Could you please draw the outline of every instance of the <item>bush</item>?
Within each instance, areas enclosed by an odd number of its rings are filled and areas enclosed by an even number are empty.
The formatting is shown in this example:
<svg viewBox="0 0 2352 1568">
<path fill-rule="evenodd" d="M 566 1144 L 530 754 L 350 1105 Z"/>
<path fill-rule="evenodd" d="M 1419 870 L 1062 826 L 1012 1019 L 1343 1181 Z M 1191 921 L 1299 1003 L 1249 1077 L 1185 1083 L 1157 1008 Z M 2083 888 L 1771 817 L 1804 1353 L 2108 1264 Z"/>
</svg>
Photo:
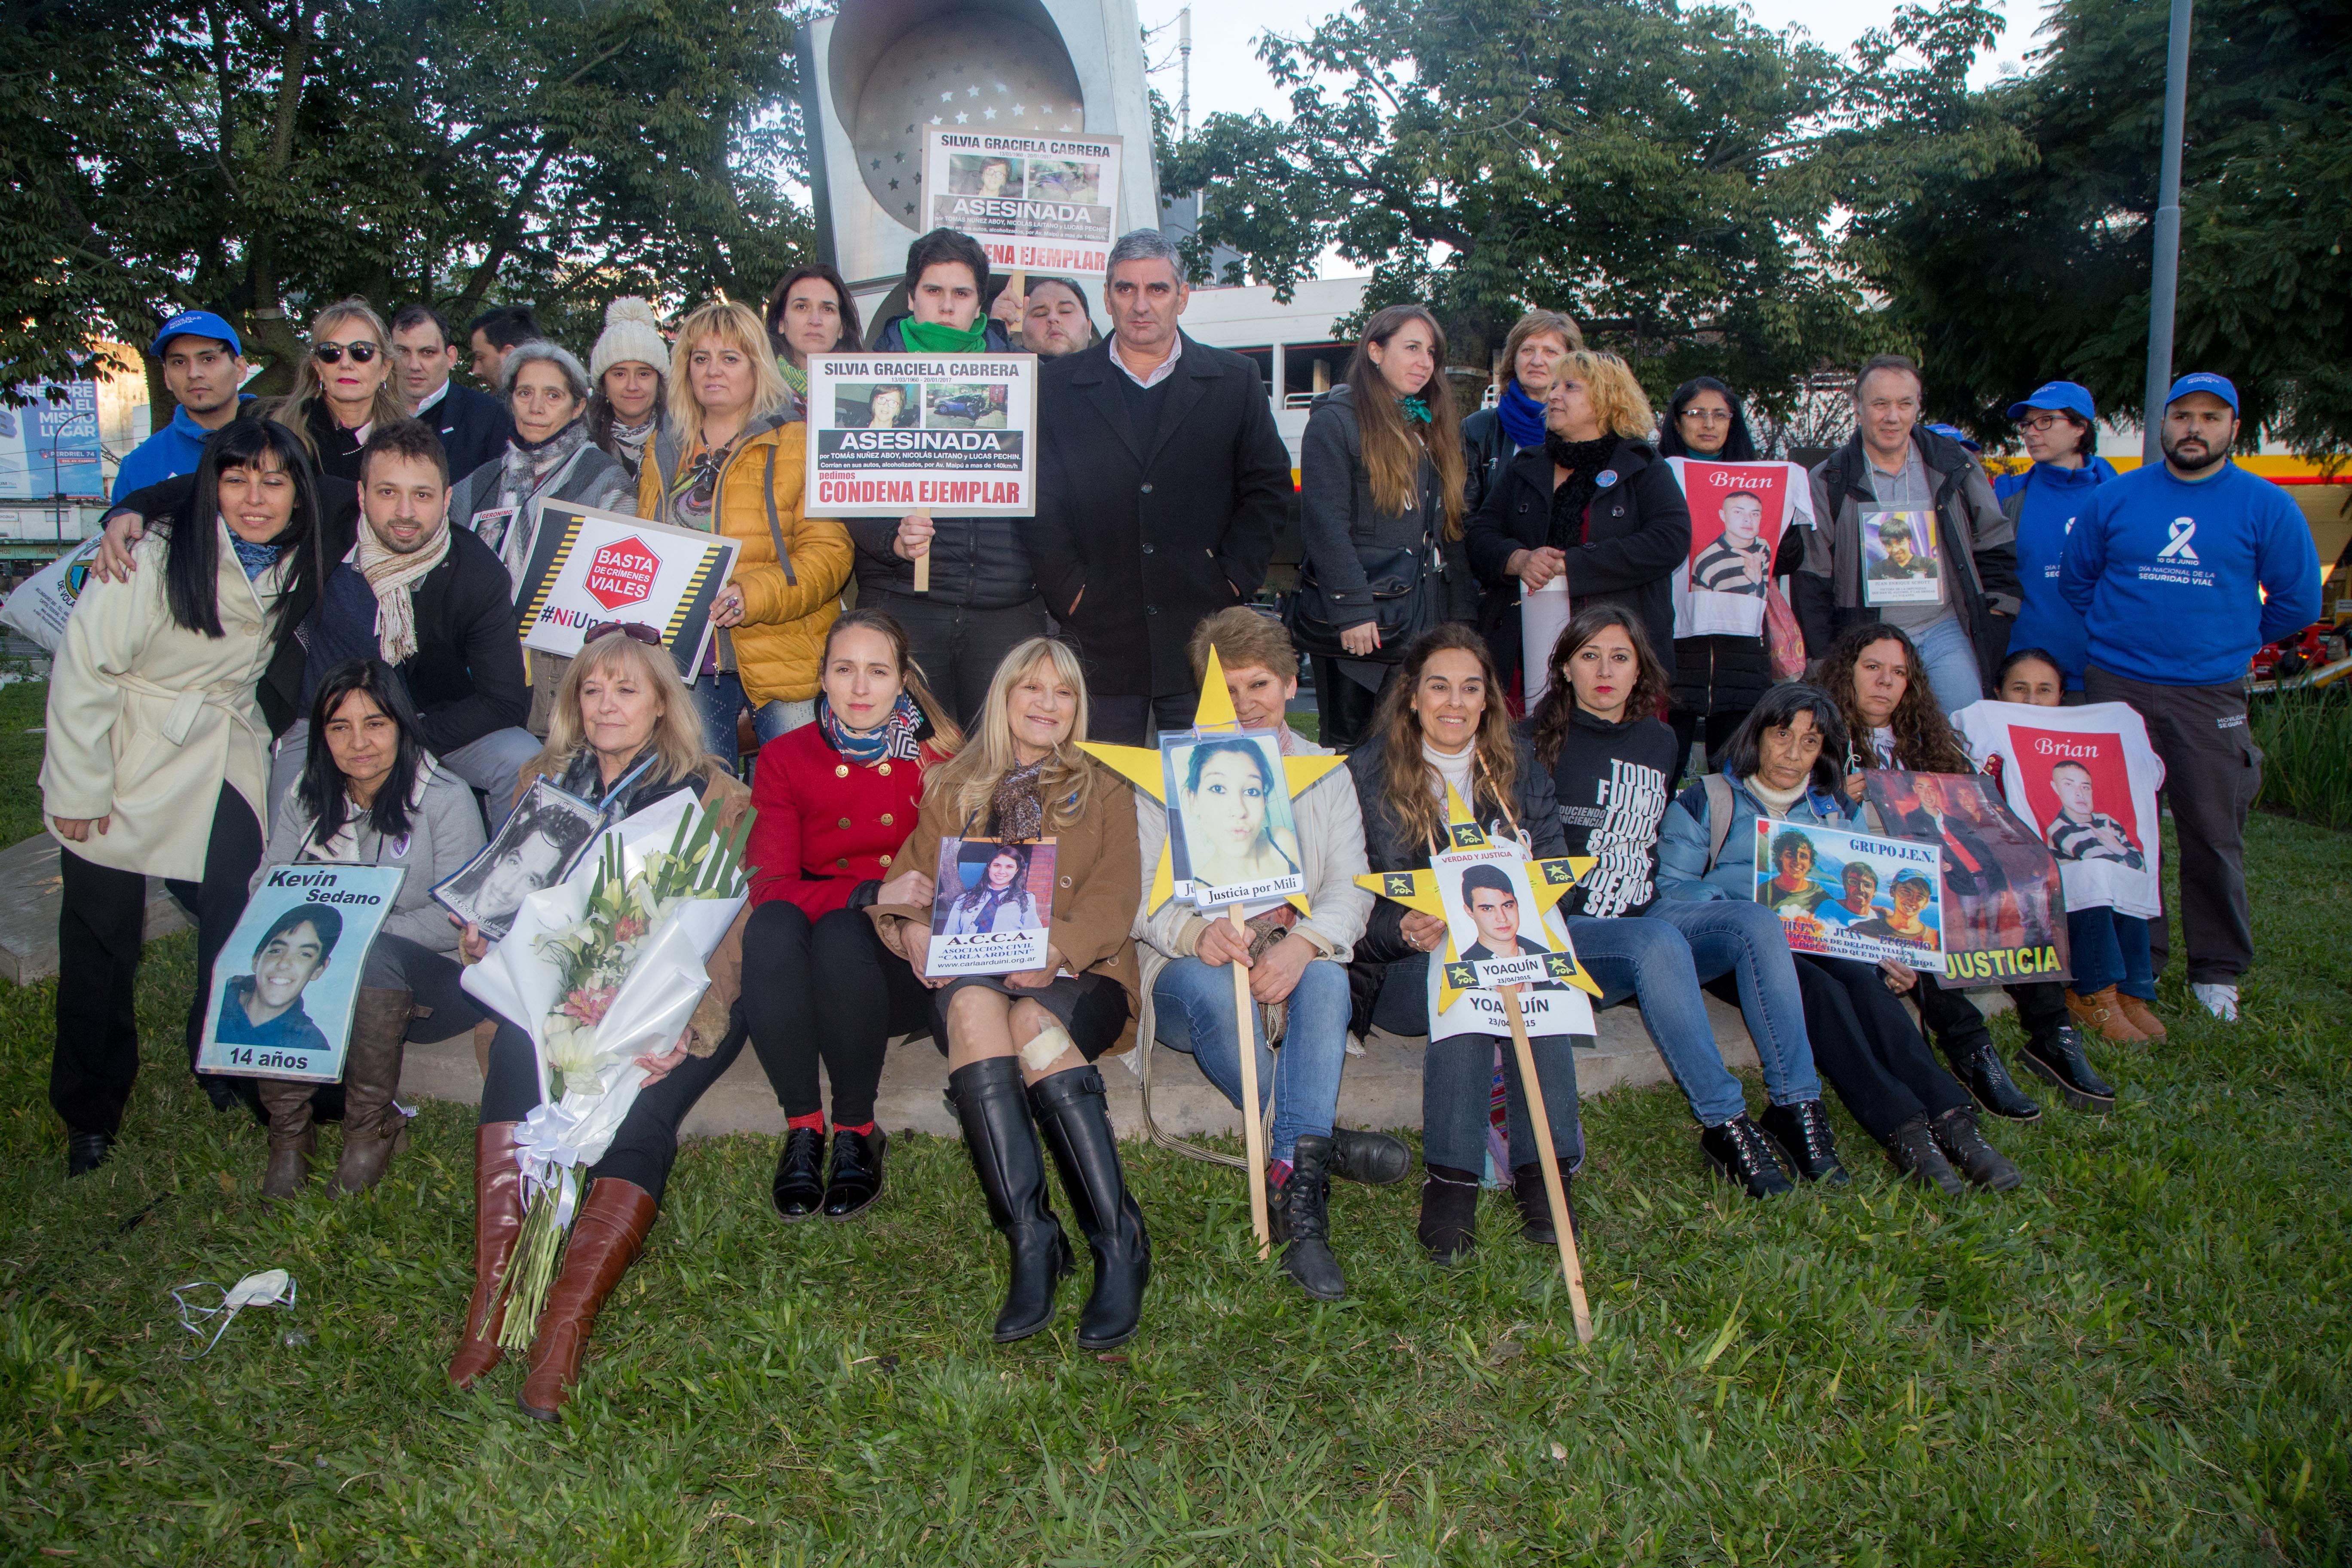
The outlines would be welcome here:
<svg viewBox="0 0 2352 1568">
<path fill-rule="evenodd" d="M 2339 687 L 2282 693 L 2255 701 L 2249 715 L 2256 742 L 2264 752 L 2263 777 L 2257 803 L 2334 829 L 2352 828 L 2352 694 Z"/>
</svg>

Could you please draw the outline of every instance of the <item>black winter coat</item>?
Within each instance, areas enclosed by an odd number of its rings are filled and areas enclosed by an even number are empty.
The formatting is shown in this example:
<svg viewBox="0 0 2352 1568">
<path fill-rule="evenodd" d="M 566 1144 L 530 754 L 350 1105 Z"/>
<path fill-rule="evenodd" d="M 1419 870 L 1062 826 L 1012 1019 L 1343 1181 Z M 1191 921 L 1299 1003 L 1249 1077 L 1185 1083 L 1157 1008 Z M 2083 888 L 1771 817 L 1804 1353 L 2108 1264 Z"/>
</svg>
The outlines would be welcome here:
<svg viewBox="0 0 2352 1568">
<path fill-rule="evenodd" d="M 1465 460 L 1465 518 L 1475 515 L 1503 479 L 1512 460 L 1522 451 L 1505 431 L 1497 409 L 1489 407 L 1477 409 L 1461 420 L 1459 430 Z"/>
<path fill-rule="evenodd" d="M 1687 560 L 1691 533 L 1689 509 L 1671 469 L 1647 442 L 1621 439 L 1587 511 L 1583 542 L 1567 552 L 1566 574 L 1574 611 L 1597 603 L 1622 603 L 1637 616 L 1670 676 L 1674 673 L 1672 578 Z M 1545 451 L 1532 448 L 1521 453 L 1465 528 L 1470 562 L 1486 591 L 1479 626 L 1491 637 L 1506 631 L 1514 646 L 1518 637 L 1518 581 L 1505 565 L 1516 550 L 1542 547 L 1550 533 L 1553 464 Z"/>
<path fill-rule="evenodd" d="M 515 432 L 508 405 L 499 399 L 453 382 L 449 383 L 440 401 L 420 416 L 434 424 L 446 453 L 451 480 L 466 477 L 493 458 L 501 458 Z"/>
<path fill-rule="evenodd" d="M 1276 526 L 1292 492 L 1289 458 L 1276 428 L 1262 377 L 1252 361 L 1183 336 L 1155 436 L 1138 442 L 1108 342 L 1045 363 L 1040 387 L 1039 513 L 1026 527 L 1043 598 L 1081 654 L 1092 692 L 1121 696 L 1172 696 L 1196 689 L 1185 647 L 1202 618 L 1255 597 L 1265 578 Z"/>
<path fill-rule="evenodd" d="M 1424 617 L 1415 633 L 1453 617 L 1452 587 L 1443 577 L 1445 550 L 1443 499 L 1433 461 L 1423 454 L 1417 475 L 1417 504 L 1401 512 L 1385 512 L 1375 500 L 1362 450 L 1361 426 L 1352 404 L 1352 388 L 1343 384 L 1315 400 L 1303 439 L 1300 488 L 1303 574 L 1310 572 L 1323 591 L 1334 625 L 1343 629 L 1375 618 L 1364 552 L 1412 550 L 1420 556 L 1424 576 L 1429 573 L 1428 548 L 1434 542 L 1440 553 L 1440 580 L 1429 584 Z M 1392 642 L 1382 649 L 1380 663 L 1402 658 L 1403 647 Z"/>
<path fill-rule="evenodd" d="M 855 570 L 862 602 L 874 608 L 877 595 L 894 595 L 917 598 L 929 604 L 975 609 L 1013 608 L 1033 603 L 1038 591 L 1027 539 L 1034 521 L 1027 518 L 935 516 L 929 593 L 918 596 L 914 588 L 914 565 L 892 549 L 901 520 L 894 517 L 845 518 L 842 522 L 856 546 Z M 884 326 L 866 352 L 877 353 L 909 353 L 900 331 L 908 317 L 898 317 Z M 986 327 L 983 353 L 1012 353 L 1004 330 L 992 320 Z"/>
</svg>

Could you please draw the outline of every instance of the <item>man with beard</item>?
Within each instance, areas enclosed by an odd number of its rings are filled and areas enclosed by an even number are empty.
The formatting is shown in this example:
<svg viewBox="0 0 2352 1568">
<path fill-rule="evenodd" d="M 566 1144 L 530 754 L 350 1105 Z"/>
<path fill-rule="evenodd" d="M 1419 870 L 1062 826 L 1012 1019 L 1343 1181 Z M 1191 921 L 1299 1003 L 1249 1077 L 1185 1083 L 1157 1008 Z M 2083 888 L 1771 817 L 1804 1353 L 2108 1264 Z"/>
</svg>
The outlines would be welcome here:
<svg viewBox="0 0 2352 1568">
<path fill-rule="evenodd" d="M 2249 734 L 2242 676 L 2259 647 L 2313 623 L 2320 610 L 2320 571 L 2313 540 L 2300 510 L 2283 490 L 2232 464 L 2227 456 L 2239 433 L 2239 398 L 2232 383 L 2215 374 L 2183 375 L 2168 393 L 2160 436 L 2165 462 L 2145 466 L 2094 492 L 2067 538 L 2060 582 L 2061 595 L 2086 621 L 2088 657 L 2084 690 L 2090 702 L 2127 701 L 2142 717 L 2159 759 L 2180 840 L 2183 925 L 2195 997 L 2218 1019 L 2235 1021 L 2239 977 L 2252 961 L 2252 932 L 2242 860 L 2242 829 L 2260 781 L 2260 756 Z M 2164 921 L 2152 921 L 2150 935 L 2158 973 L 2165 960 Z"/>
</svg>

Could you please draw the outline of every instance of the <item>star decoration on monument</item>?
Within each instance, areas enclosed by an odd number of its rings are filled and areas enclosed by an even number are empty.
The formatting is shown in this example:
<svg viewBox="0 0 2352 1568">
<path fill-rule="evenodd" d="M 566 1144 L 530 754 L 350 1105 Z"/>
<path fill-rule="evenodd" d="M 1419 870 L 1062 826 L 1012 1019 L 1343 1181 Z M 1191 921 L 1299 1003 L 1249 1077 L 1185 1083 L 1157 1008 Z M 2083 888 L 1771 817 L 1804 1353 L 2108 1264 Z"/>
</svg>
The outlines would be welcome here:
<svg viewBox="0 0 2352 1568">
<path fill-rule="evenodd" d="M 1160 750 L 1087 742 L 1080 747 L 1166 807 L 1163 760 Z M 1212 647 L 1196 710 L 1194 729 L 1202 732 L 1243 732 L 1216 653 Z M 1284 756 L 1282 760 L 1289 795 L 1295 799 L 1333 772 L 1345 766 L 1346 758 L 1339 755 Z M 1172 833 L 1163 838 L 1161 852 L 1147 900 L 1147 910 L 1157 910 L 1173 895 Z M 1303 914 L 1312 914 L 1307 896 L 1298 893 L 1286 900 Z"/>
<path fill-rule="evenodd" d="M 1445 913 L 1434 871 L 1424 869 L 1370 873 L 1356 878 L 1357 885 L 1413 910 L 1444 920 Z M 1530 888 L 1536 900 L 1538 919 L 1553 908 L 1598 861 L 1591 856 L 1528 860 Z M 1489 847 L 1495 841 L 1449 783 L 1447 789 L 1448 849 L 1464 850 Z M 1476 988 L 1474 984 L 1456 984 L 1474 978 L 1461 958 L 1449 923 L 1440 960 L 1442 964 L 1439 1011 L 1451 1007 L 1463 991 Z M 1571 972 L 1550 975 L 1597 996 L 1602 994 L 1581 966 L 1563 954 L 1553 954 L 1573 967 Z"/>
</svg>

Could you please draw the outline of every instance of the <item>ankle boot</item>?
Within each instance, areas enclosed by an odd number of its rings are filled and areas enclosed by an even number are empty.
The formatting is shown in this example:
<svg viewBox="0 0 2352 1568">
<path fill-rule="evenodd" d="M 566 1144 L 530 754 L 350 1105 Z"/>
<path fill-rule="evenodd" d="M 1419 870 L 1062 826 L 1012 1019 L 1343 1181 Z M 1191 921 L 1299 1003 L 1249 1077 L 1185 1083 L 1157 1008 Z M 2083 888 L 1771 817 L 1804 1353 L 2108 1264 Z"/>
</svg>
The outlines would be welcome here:
<svg viewBox="0 0 2352 1568">
<path fill-rule="evenodd" d="M 1318 1136 L 1302 1134 L 1295 1146 L 1290 1176 L 1282 1185 L 1268 1187 L 1268 1215 L 1272 1239 L 1279 1253 L 1281 1267 L 1307 1295 L 1322 1300 L 1339 1300 L 1346 1293 L 1346 1279 L 1328 1244 L 1328 1195 L 1334 1140 Z"/>
<path fill-rule="evenodd" d="M 1805 1181 L 1833 1185 L 1846 1184 L 1850 1178 L 1837 1154 L 1829 1118 L 1822 1101 L 1817 1099 L 1789 1105 L 1770 1105 L 1761 1120 L 1761 1130 L 1776 1142 L 1797 1175 Z"/>
<path fill-rule="evenodd" d="M 1924 1115 L 1899 1127 L 1887 1141 L 1889 1159 L 1898 1173 L 1926 1185 L 1935 1186 L 1948 1195 L 1958 1196 L 1966 1193 L 1966 1186 L 1945 1155 Z"/>
<path fill-rule="evenodd" d="M 1514 1192 L 1522 1217 L 1521 1238 L 1531 1245 L 1556 1246 L 1559 1238 L 1540 1163 L 1531 1163 L 1513 1168 Z M 1563 1163 L 1559 1173 L 1571 1226 L 1580 1245 L 1584 1235 L 1573 1204 L 1572 1174 Z"/>
<path fill-rule="evenodd" d="M 488 1321 L 500 1281 L 523 1225 L 524 1203 L 520 1168 L 515 1158 L 517 1122 L 498 1122 L 478 1126 L 476 1155 L 475 1280 L 457 1350 L 446 1372 L 452 1384 L 463 1390 L 499 1364 L 504 1353 L 496 1342 L 496 1325 Z"/>
<path fill-rule="evenodd" d="M 1432 1163 L 1426 1165 L 1417 1237 L 1433 1262 L 1450 1268 L 1466 1259 L 1475 1247 L 1479 1179 L 1476 1173 Z"/>
<path fill-rule="evenodd" d="M 987 1203 L 992 1222 L 1006 1237 L 1011 1254 L 1007 1293 L 992 1331 L 997 1343 L 1022 1340 L 1047 1327 L 1053 1319 L 1057 1283 L 1073 1270 L 1074 1261 L 1068 1242 L 1048 1203 L 1042 1152 L 1016 1058 L 1008 1057 L 976 1061 L 950 1074 L 949 1094 L 958 1114 L 967 1152 Z"/>
<path fill-rule="evenodd" d="M 2057 1088 L 2072 1110 L 2104 1115 L 2113 1110 L 2116 1090 L 2088 1064 L 2078 1032 L 2072 1026 L 2061 1025 L 2031 1037 L 2021 1052 L 2021 1059 L 2028 1069 Z"/>
<path fill-rule="evenodd" d="M 2150 1042 L 2163 1042 L 2168 1037 L 2167 1029 L 2148 1001 L 2128 994 L 2121 993 L 2118 988 L 2116 994 L 2116 1005 L 2125 1021 Z"/>
<path fill-rule="evenodd" d="M 530 1371 L 517 1401 L 524 1414 L 546 1422 L 556 1419 L 577 1379 L 585 1347 L 600 1309 L 638 1254 L 658 1212 L 653 1194 L 627 1181 L 602 1177 L 593 1182 L 565 1246 L 560 1271 L 551 1287 L 530 1352 Z"/>
<path fill-rule="evenodd" d="M 394 1153 L 405 1145 L 405 1118 L 394 1105 L 404 1053 L 405 1032 L 414 1011 L 412 992 L 363 986 L 356 994 L 344 1075 L 346 1110 L 342 1149 L 337 1171 L 337 1184 L 343 1194 L 365 1192 L 380 1181 Z"/>
<path fill-rule="evenodd" d="M 260 1191 L 267 1199 L 289 1199 L 298 1195 L 310 1178 L 310 1162 L 317 1146 L 317 1131 L 312 1117 L 311 1102 L 316 1085 L 311 1082 L 264 1078 L 257 1080 L 257 1088 L 268 1118 L 268 1158 Z"/>
<path fill-rule="evenodd" d="M 2084 1028 L 2102 1038 L 2117 1043 L 2142 1043 L 2152 1037 L 2135 1026 L 2119 1005 L 2116 988 L 2111 985 L 2084 996 L 2068 989 L 2064 996 L 2066 1007 L 2080 1027 Z"/>
<path fill-rule="evenodd" d="M 1990 1112 L 2008 1120 L 2027 1122 L 2037 1121 L 2042 1113 L 2041 1105 L 2018 1088 L 1988 1035 L 1971 1049 L 1947 1053 L 1951 1071 L 1979 1104 Z"/>
<path fill-rule="evenodd" d="M 1387 1185 L 1402 1181 L 1410 1173 L 1412 1152 L 1403 1141 L 1389 1134 L 1368 1131 L 1336 1129 L 1330 1137 L 1331 1150 L 1328 1174 L 1334 1179 L 1372 1185 Z"/>
<path fill-rule="evenodd" d="M 1744 1112 L 1726 1123 L 1703 1129 L 1700 1139 L 1702 1153 L 1706 1163 L 1720 1178 L 1743 1190 L 1751 1198 L 1760 1199 L 1788 1193 L 1793 1188 L 1768 1141 Z"/>
<path fill-rule="evenodd" d="M 1088 1068 L 1049 1075 L 1028 1090 L 1038 1124 L 1052 1152 L 1079 1229 L 1087 1237 L 1095 1268 L 1094 1286 L 1081 1312 L 1076 1342 L 1084 1350 L 1106 1350 L 1125 1342 L 1137 1330 L 1150 1268 L 1150 1245 L 1142 1215 L 1125 1184 L 1117 1142 L 1108 1115 L 1105 1086 L 1097 1069 Z"/>
<path fill-rule="evenodd" d="M 2021 1180 L 2021 1172 L 1984 1138 L 1969 1109 L 1961 1108 L 1948 1111 L 1934 1120 L 1932 1130 L 1936 1142 L 1969 1182 L 1991 1191 L 2000 1192 L 2015 1188 Z"/>
</svg>

